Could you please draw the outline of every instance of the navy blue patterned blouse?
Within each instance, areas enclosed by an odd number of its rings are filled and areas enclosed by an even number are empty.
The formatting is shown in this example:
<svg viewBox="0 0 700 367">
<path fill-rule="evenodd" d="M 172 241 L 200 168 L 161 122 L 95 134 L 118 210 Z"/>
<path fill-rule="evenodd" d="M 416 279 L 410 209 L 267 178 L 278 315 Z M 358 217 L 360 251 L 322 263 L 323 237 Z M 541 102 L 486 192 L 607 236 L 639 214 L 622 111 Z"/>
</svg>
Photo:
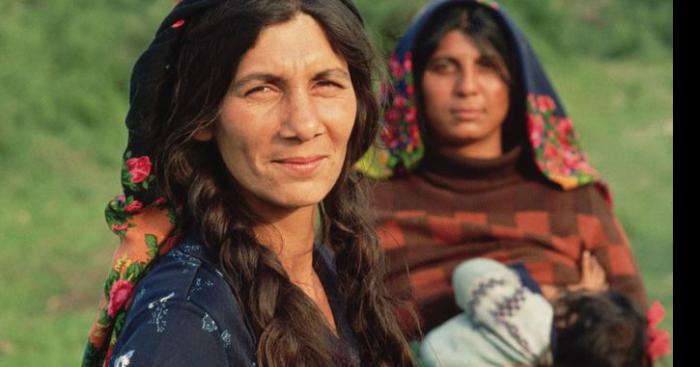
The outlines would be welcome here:
<svg viewBox="0 0 700 367">
<path fill-rule="evenodd" d="M 111 356 L 109 367 L 150 366 L 188 367 L 195 366 L 221 367 L 226 366 L 255 366 L 257 341 L 241 305 L 221 273 L 203 254 L 200 238 L 196 231 L 190 231 L 189 235 L 154 266 L 146 276 L 137 285 L 135 298 L 126 318 L 125 325 Z M 314 265 L 327 295 L 336 323 L 339 338 L 328 332 L 336 347 L 359 365 L 359 356 L 356 339 L 346 319 L 344 303 L 338 289 L 332 250 L 325 246 L 316 243 L 314 253 Z"/>
</svg>

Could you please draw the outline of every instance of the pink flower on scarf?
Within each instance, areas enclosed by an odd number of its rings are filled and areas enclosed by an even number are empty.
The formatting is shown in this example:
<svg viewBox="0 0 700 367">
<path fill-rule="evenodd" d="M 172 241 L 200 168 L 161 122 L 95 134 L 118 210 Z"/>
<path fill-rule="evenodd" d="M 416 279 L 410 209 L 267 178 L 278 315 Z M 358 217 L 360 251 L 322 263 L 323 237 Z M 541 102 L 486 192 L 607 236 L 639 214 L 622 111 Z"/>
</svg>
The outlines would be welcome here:
<svg viewBox="0 0 700 367">
<path fill-rule="evenodd" d="M 149 176 L 151 169 L 151 164 L 149 156 L 143 156 L 129 159 L 125 162 L 132 179 L 132 183 L 139 183 L 144 181 Z"/>
<path fill-rule="evenodd" d="M 571 143 L 568 136 L 566 135 L 562 135 L 558 133 L 554 133 L 556 140 L 559 144 L 561 148 L 562 151 L 565 152 L 569 150 L 571 146 Z"/>
<path fill-rule="evenodd" d="M 538 148 L 542 143 L 543 134 L 544 130 L 544 120 L 542 116 L 538 114 L 528 114 L 528 125 L 530 133 L 530 139 L 534 146 L 534 148 Z"/>
<path fill-rule="evenodd" d="M 559 154 L 560 154 L 557 148 L 552 144 L 547 144 L 544 149 L 544 158 L 548 160 L 552 160 L 558 158 Z"/>
<path fill-rule="evenodd" d="M 406 87 L 406 92 L 409 97 L 411 97 L 413 96 L 415 91 L 414 89 L 414 85 L 412 84 L 411 84 Z"/>
<path fill-rule="evenodd" d="M 110 299 L 108 307 L 108 314 L 110 318 L 114 318 L 119 310 L 120 311 L 129 299 L 134 289 L 134 285 L 130 282 L 126 280 L 118 280 L 114 282 L 110 290 Z"/>
<path fill-rule="evenodd" d="M 543 112 L 553 111 L 556 107 L 556 103 L 555 102 L 550 96 L 546 95 L 542 95 L 537 97 L 537 109 Z"/>
<path fill-rule="evenodd" d="M 403 67 L 406 72 L 410 72 L 412 69 L 412 55 L 410 52 L 405 54 L 404 59 Z"/>
<path fill-rule="evenodd" d="M 670 335 L 668 331 L 664 330 L 655 330 L 652 332 L 648 333 L 648 341 L 646 347 L 646 351 L 653 361 L 671 352 L 670 347 Z"/>
<path fill-rule="evenodd" d="M 406 98 L 400 95 L 396 95 L 393 101 L 393 103 L 394 107 L 398 108 L 402 108 L 406 106 Z"/>
<path fill-rule="evenodd" d="M 542 134 L 538 132 L 532 131 L 530 133 L 530 140 L 532 143 L 534 148 L 536 149 L 540 147 L 542 143 Z"/>
<path fill-rule="evenodd" d="M 575 170 L 581 161 L 581 157 L 577 150 L 570 149 L 565 152 L 564 157 L 564 165 L 568 168 L 574 170 Z"/>
<path fill-rule="evenodd" d="M 551 161 L 551 160 L 545 162 L 545 166 L 546 170 L 550 173 L 558 173 L 560 172 L 560 168 L 556 161 Z"/>
<path fill-rule="evenodd" d="M 532 110 L 536 109 L 537 104 L 536 103 L 536 98 L 534 94 L 530 93 L 527 98 L 529 106 Z"/>
<path fill-rule="evenodd" d="M 648 323 L 647 332 L 648 341 L 645 350 L 652 360 L 655 360 L 669 353 L 670 353 L 670 335 L 668 331 L 664 330 L 658 330 L 657 328 L 658 324 L 662 321 L 665 315 L 665 310 L 659 301 L 655 301 L 646 313 Z"/>
<path fill-rule="evenodd" d="M 397 122 L 400 118 L 400 114 L 398 110 L 393 108 L 392 108 L 385 113 L 385 120 L 388 122 Z"/>
<path fill-rule="evenodd" d="M 650 307 L 647 312 L 646 316 L 649 329 L 655 329 L 665 316 L 665 310 L 659 301 L 655 301 Z"/>
<path fill-rule="evenodd" d="M 143 204 L 139 201 L 138 200 L 134 200 L 123 209 L 128 213 L 133 213 L 139 211 L 143 208 Z"/>
<path fill-rule="evenodd" d="M 176 29 L 181 27 L 185 24 L 185 20 L 181 19 L 179 19 L 171 25 L 171 28 Z"/>
<path fill-rule="evenodd" d="M 128 229 L 128 224 L 124 223 L 126 224 L 113 224 L 111 227 L 112 231 L 115 232 L 126 230 Z"/>
<path fill-rule="evenodd" d="M 569 118 L 565 117 L 559 119 L 558 123 L 556 125 L 556 129 L 560 136 L 568 136 L 573 130 L 573 126 L 572 122 Z"/>
<path fill-rule="evenodd" d="M 549 172 L 553 174 L 560 175 L 569 176 L 571 173 L 571 169 L 562 165 L 562 162 L 561 162 L 557 160 L 551 160 L 546 162 L 546 167 Z"/>
<path fill-rule="evenodd" d="M 410 107 L 412 108 L 409 108 L 405 115 L 405 121 L 409 123 L 414 123 L 416 120 L 417 112 L 415 107 Z"/>
<path fill-rule="evenodd" d="M 153 204 L 156 205 L 162 205 L 166 203 L 167 203 L 167 199 L 164 197 L 158 197 L 158 198 L 154 200 Z"/>
<path fill-rule="evenodd" d="M 397 58 L 395 54 L 390 58 L 389 63 L 389 68 L 392 75 L 397 79 L 401 79 L 403 76 L 403 72 L 402 67 Z"/>
<path fill-rule="evenodd" d="M 585 155 L 581 154 L 581 159 L 577 166 L 577 170 L 583 173 L 586 173 L 591 175 L 595 175 L 596 171 L 590 165 L 586 160 L 587 159 Z"/>
</svg>

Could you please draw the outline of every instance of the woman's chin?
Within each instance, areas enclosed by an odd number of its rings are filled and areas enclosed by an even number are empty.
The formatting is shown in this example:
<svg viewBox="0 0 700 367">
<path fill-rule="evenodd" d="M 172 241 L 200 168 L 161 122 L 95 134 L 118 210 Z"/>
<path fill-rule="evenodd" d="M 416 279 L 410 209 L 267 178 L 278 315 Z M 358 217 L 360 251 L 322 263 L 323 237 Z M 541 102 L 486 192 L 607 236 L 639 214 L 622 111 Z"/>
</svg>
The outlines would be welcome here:
<svg viewBox="0 0 700 367">
<path fill-rule="evenodd" d="M 332 187 L 331 185 L 308 182 L 293 183 L 281 185 L 274 190 L 263 192 L 254 193 L 260 201 L 266 202 L 267 206 L 279 208 L 281 210 L 294 210 L 314 206 L 322 201 L 327 195 Z"/>
</svg>

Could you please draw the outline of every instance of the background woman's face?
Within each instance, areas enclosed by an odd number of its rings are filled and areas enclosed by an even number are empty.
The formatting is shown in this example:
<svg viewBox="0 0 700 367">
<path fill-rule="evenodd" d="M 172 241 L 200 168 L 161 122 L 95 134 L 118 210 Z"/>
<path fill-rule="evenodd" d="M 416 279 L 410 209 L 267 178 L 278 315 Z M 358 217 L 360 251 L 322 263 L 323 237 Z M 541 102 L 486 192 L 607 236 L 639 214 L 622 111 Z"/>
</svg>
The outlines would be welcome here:
<svg viewBox="0 0 700 367">
<path fill-rule="evenodd" d="M 321 201 L 333 187 L 342 169 L 348 142 L 356 118 L 357 102 L 350 75 L 347 62 L 333 51 L 324 31 L 312 17 L 300 13 L 290 21 L 264 28 L 255 44 L 243 57 L 236 71 L 230 90 L 223 100 L 219 118 L 212 131 L 201 133 L 198 139 L 214 138 L 227 167 L 253 204 L 262 203 L 278 208 L 290 209 L 313 205 Z"/>
<path fill-rule="evenodd" d="M 502 58 L 494 51 L 488 50 L 482 53 L 471 38 L 457 29 L 447 33 L 441 40 L 436 50 L 428 62 L 422 76 L 422 89 L 424 113 L 428 123 L 432 139 L 439 145 L 460 146 L 476 143 L 482 144 L 487 141 L 493 144 L 501 144 L 501 126 L 508 113 L 509 105 L 509 93 L 507 69 Z"/>
</svg>

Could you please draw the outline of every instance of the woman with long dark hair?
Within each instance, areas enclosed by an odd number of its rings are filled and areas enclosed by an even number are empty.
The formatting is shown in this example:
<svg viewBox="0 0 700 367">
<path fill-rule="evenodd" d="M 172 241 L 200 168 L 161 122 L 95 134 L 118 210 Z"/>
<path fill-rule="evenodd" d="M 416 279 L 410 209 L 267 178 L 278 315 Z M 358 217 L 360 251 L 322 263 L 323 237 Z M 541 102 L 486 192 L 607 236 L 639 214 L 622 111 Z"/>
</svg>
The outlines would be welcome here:
<svg viewBox="0 0 700 367">
<path fill-rule="evenodd" d="M 376 134 L 379 109 L 372 90 L 375 60 L 359 14 L 350 0 L 185 0 L 177 5 L 158 30 L 156 37 L 134 68 L 131 87 L 131 108 L 127 117 L 129 136 L 122 177 L 125 194 L 111 201 L 106 212 L 109 225 L 124 241 L 117 252 L 107 281 L 103 303 L 91 333 L 83 365 L 138 366 L 375 366 L 412 366 L 411 352 L 401 333 L 384 285 L 383 255 L 364 213 L 363 180 L 351 168 L 371 144 Z M 314 242 L 314 224 L 318 215 L 322 221 L 322 239 Z"/>
</svg>

